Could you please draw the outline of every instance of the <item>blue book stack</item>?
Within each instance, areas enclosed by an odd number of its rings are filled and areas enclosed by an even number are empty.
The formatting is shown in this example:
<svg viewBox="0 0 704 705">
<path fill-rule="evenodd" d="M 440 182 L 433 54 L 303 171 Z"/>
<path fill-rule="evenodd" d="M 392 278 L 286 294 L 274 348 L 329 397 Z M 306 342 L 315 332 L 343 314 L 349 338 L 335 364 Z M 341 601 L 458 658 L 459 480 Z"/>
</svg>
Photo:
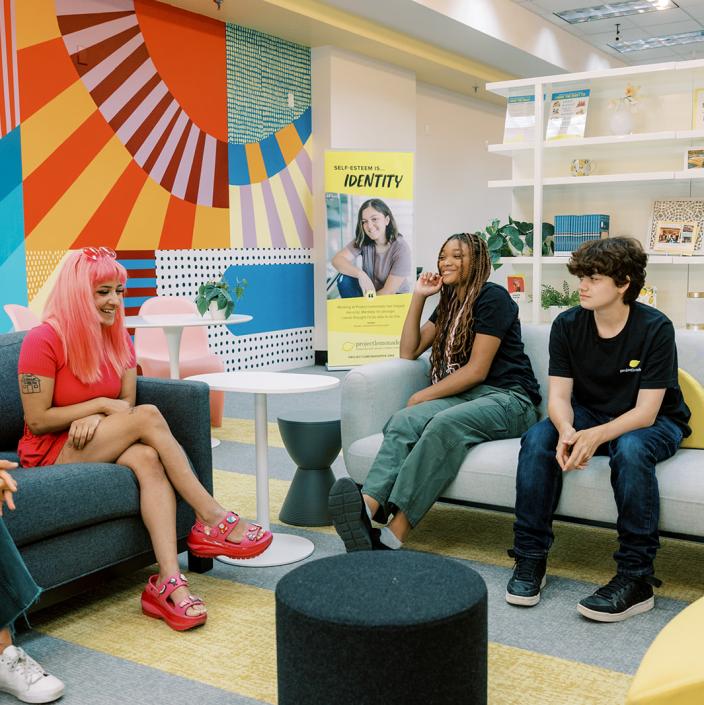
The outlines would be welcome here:
<svg viewBox="0 0 704 705">
<path fill-rule="evenodd" d="M 555 215 L 554 247 L 555 255 L 568 256 L 583 243 L 592 240 L 608 237 L 609 231 L 609 215 L 599 214 L 589 214 L 585 215 Z"/>
</svg>

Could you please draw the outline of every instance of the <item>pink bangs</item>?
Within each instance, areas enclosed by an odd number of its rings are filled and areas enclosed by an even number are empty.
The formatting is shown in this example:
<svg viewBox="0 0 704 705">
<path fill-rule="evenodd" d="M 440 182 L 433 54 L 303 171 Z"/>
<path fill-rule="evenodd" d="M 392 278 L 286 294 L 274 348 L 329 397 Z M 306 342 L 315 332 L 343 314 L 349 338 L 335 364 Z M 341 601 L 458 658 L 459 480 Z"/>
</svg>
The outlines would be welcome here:
<svg viewBox="0 0 704 705">
<path fill-rule="evenodd" d="M 113 326 L 104 326 L 95 305 L 94 290 L 101 282 L 116 281 L 124 285 L 127 279 L 127 272 L 119 262 L 105 255 L 92 260 L 81 251 L 71 253 L 63 265 L 56 282 L 48 298 L 44 311 L 43 319 L 51 325 L 62 341 L 68 365 L 74 375 L 84 383 L 94 383 L 101 378 L 100 368 L 105 361 L 119 376 L 130 366 L 132 359 L 127 333 L 124 327 L 124 307 L 118 309 Z"/>
</svg>

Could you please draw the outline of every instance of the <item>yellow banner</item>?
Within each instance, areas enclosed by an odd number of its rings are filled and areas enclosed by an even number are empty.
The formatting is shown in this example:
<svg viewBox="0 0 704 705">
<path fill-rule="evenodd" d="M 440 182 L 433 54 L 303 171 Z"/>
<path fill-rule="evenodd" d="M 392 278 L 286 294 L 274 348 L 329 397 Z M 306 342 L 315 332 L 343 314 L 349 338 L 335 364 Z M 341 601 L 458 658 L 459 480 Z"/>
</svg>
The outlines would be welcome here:
<svg viewBox="0 0 704 705">
<path fill-rule="evenodd" d="M 329 192 L 350 194 L 411 201 L 413 197 L 413 152 L 361 152 L 325 151 L 325 190 Z"/>
<path fill-rule="evenodd" d="M 398 357 L 401 333 L 412 294 L 397 294 L 366 298 L 334 299 L 327 301 L 328 343 L 328 367 L 351 367 L 372 362 Z"/>
</svg>

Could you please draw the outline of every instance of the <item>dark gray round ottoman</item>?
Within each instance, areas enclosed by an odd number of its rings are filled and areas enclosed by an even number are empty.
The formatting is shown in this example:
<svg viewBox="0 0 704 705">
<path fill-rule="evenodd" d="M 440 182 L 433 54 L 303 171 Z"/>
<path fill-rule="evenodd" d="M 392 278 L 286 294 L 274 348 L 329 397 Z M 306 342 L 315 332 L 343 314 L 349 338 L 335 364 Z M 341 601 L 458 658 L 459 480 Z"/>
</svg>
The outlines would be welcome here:
<svg viewBox="0 0 704 705">
<path fill-rule="evenodd" d="M 332 521 L 328 509 L 328 496 L 335 479 L 330 467 L 341 450 L 340 419 L 307 411 L 279 416 L 277 420 L 281 436 L 287 451 L 298 467 L 295 474 L 279 514 L 279 519 L 283 522 L 298 526 L 320 526 L 331 525 Z"/>
<path fill-rule="evenodd" d="M 312 561 L 293 570 L 280 580 L 276 589 L 276 620 L 279 705 L 485 705 L 487 701 L 487 595 L 484 581 L 475 571 L 456 561 L 429 554 L 403 550 L 359 552 Z"/>
</svg>

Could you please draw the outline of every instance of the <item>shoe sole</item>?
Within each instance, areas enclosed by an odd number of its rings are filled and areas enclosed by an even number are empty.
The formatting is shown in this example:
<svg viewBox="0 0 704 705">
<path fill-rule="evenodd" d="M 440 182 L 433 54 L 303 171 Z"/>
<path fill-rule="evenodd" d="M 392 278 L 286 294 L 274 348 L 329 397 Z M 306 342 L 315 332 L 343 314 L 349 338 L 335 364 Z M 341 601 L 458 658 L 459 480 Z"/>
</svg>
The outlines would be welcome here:
<svg viewBox="0 0 704 705">
<path fill-rule="evenodd" d="M 520 596 L 512 594 L 507 589 L 505 597 L 507 603 L 519 606 L 530 607 L 534 606 L 540 602 L 542 589 L 546 586 L 546 576 L 543 576 L 539 592 L 534 596 Z"/>
<path fill-rule="evenodd" d="M 622 621 L 629 618 L 648 611 L 654 608 L 655 601 L 653 596 L 644 601 L 636 604 L 620 613 L 608 613 L 596 611 L 586 607 L 578 602 L 577 608 L 578 612 L 587 618 L 596 621 L 609 623 Z"/>
<path fill-rule="evenodd" d="M 12 689 L 0 689 L 0 693 L 7 693 L 13 696 L 22 702 L 29 703 L 48 703 L 53 702 L 63 696 L 66 687 L 62 685 L 61 689 L 49 694 L 30 696 L 23 694 Z"/>
<path fill-rule="evenodd" d="M 344 543 L 347 552 L 351 552 L 367 550 L 373 550 L 372 539 L 369 529 L 362 519 L 362 512 L 366 511 L 363 506 L 364 502 L 357 486 L 351 479 L 341 478 L 335 482 L 330 491 L 328 506 L 335 530 Z"/>
<path fill-rule="evenodd" d="M 254 558 L 260 555 L 269 547 L 273 540 L 273 534 L 271 534 L 266 539 L 262 539 L 253 546 L 255 547 L 241 548 L 241 544 L 227 541 L 227 545 L 203 543 L 189 543 L 187 540 L 187 549 L 195 556 L 201 558 L 216 558 L 219 556 L 225 556 L 233 559 L 244 560 Z"/>
</svg>

